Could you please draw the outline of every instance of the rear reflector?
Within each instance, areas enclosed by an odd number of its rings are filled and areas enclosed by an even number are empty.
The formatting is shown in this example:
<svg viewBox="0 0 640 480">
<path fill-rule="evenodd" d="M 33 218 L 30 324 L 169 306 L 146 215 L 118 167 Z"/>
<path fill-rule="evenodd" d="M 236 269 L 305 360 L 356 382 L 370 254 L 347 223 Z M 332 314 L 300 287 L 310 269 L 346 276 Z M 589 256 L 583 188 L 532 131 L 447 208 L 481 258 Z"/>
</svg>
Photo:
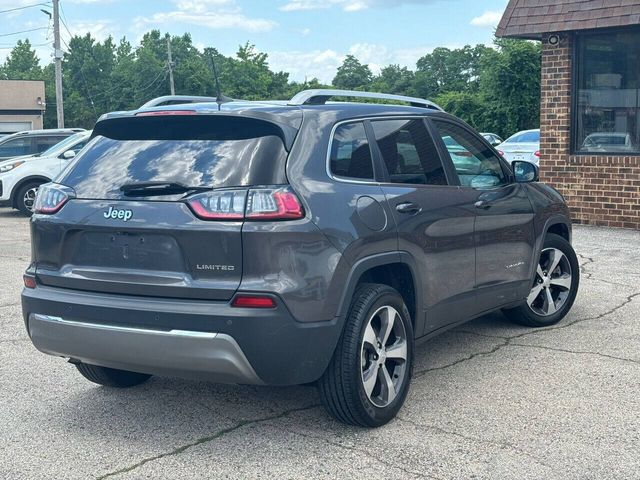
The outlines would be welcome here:
<svg viewBox="0 0 640 480">
<path fill-rule="evenodd" d="M 198 113 L 193 110 L 168 110 L 164 111 L 157 111 L 141 112 L 136 114 L 136 116 L 166 116 L 189 115 L 195 115 Z"/>
<path fill-rule="evenodd" d="M 249 220 L 253 221 L 274 220 L 288 220 L 304 218 L 304 210 L 295 193 L 288 187 L 264 187 L 253 189 L 221 190 L 214 190 L 192 196 L 186 202 L 197 217 L 204 220 Z"/>
<path fill-rule="evenodd" d="M 35 289 L 37 285 L 36 282 L 35 277 L 28 275 L 24 274 L 26 275 L 23 275 L 24 286 L 27 288 L 31 289 Z"/>
<path fill-rule="evenodd" d="M 273 298 L 266 296 L 248 295 L 244 294 L 240 294 L 235 296 L 232 302 L 232 307 L 241 308 L 275 308 L 276 304 Z"/>
</svg>

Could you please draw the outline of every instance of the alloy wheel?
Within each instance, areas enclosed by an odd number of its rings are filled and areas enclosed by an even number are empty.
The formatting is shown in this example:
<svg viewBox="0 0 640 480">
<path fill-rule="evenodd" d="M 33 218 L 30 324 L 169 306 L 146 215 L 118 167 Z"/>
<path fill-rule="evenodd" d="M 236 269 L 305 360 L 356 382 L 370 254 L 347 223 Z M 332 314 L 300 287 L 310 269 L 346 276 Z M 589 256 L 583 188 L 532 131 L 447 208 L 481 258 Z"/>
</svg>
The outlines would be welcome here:
<svg viewBox="0 0 640 480">
<path fill-rule="evenodd" d="M 383 408 L 389 405 L 397 396 L 406 376 L 407 370 L 407 336 L 403 321 L 397 310 L 390 306 L 383 306 L 375 311 L 368 320 L 364 333 L 361 346 L 361 376 L 365 392 L 368 398 L 376 407 Z"/>
<path fill-rule="evenodd" d="M 565 254 L 560 250 L 556 248 L 546 248 L 541 253 L 540 260 L 536 272 L 536 278 L 530 293 L 527 298 L 527 303 L 530 309 L 537 315 L 546 317 L 554 314 L 562 308 L 568 299 L 572 283 L 572 272 L 569 260 Z"/>
<path fill-rule="evenodd" d="M 34 207 L 35 203 L 36 195 L 38 191 L 38 187 L 34 187 L 29 189 L 25 192 L 23 199 L 23 203 L 27 210 L 31 212 L 33 212 Z"/>
</svg>

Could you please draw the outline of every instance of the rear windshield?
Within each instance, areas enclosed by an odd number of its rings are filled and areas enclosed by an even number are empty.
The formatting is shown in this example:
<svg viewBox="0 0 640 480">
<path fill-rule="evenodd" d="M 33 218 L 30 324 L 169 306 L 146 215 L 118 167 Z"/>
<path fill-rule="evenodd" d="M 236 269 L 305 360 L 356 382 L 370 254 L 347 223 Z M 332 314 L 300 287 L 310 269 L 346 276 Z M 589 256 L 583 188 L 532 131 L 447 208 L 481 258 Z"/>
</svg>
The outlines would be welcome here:
<svg viewBox="0 0 640 480">
<path fill-rule="evenodd" d="M 79 198 L 104 198 L 109 199 L 124 198 L 120 186 L 142 182 L 172 182 L 194 187 L 226 187 L 286 184 L 285 163 L 287 155 L 278 127 L 265 121 L 236 117 L 208 117 L 195 116 L 144 117 L 108 120 L 97 126 L 95 132 L 97 136 L 76 159 L 58 182 L 74 188 Z"/>
</svg>

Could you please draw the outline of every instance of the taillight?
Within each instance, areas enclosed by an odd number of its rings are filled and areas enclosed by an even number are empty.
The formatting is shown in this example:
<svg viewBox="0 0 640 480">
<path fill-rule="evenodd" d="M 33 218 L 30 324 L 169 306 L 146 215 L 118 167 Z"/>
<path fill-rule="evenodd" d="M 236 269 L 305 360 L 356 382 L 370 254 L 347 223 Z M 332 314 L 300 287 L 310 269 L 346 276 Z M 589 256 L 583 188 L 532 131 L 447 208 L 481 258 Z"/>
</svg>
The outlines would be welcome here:
<svg viewBox="0 0 640 480">
<path fill-rule="evenodd" d="M 276 304 L 273 298 L 268 296 L 245 294 L 239 294 L 234 297 L 231 303 L 232 307 L 241 308 L 275 308 Z"/>
<path fill-rule="evenodd" d="M 536 151 L 534 154 L 534 156 L 538 157 L 539 159 L 540 157 L 540 151 Z"/>
<path fill-rule="evenodd" d="M 288 187 L 262 187 L 264 188 L 229 190 L 214 190 L 192 196 L 186 202 L 198 218 L 205 220 L 249 220 L 253 221 L 270 220 L 284 220 L 299 219 L 304 217 L 304 209 L 294 192 Z"/>
<path fill-rule="evenodd" d="M 244 216 L 245 207 L 247 192 L 246 190 L 215 190 L 190 197 L 187 201 L 188 204 L 196 215 L 198 217 L 204 220 L 242 220 Z"/>
<path fill-rule="evenodd" d="M 287 187 L 272 189 L 274 188 L 253 189 L 249 190 L 246 212 L 246 218 L 249 220 L 268 220 L 291 219 L 298 219 L 304 216 L 303 209 L 296 195 Z"/>
<path fill-rule="evenodd" d="M 36 196 L 36 199 L 34 207 L 34 212 L 40 214 L 53 214 L 58 212 L 68 201 L 71 197 L 70 194 L 72 190 L 63 186 L 55 184 L 45 184 L 40 187 Z"/>
<path fill-rule="evenodd" d="M 504 152 L 500 150 L 498 150 L 498 153 L 502 156 L 504 157 Z"/>
<path fill-rule="evenodd" d="M 38 286 L 37 285 L 35 277 L 30 275 L 24 274 L 23 277 L 24 286 L 30 289 L 34 289 Z"/>
</svg>

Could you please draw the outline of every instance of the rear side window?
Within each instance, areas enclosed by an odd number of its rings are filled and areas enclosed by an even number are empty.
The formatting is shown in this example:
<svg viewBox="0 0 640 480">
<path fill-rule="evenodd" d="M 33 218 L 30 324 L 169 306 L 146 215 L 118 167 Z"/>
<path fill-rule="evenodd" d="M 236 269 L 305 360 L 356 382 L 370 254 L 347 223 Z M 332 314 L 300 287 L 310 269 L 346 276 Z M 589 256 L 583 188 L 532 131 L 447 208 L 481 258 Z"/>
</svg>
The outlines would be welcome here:
<svg viewBox="0 0 640 480">
<path fill-rule="evenodd" d="M 145 117 L 107 120 L 103 126 L 99 124 L 94 132 L 97 136 L 76 158 L 73 165 L 59 182 L 74 188 L 79 198 L 123 198 L 120 188 L 124 185 L 145 182 L 172 182 L 194 187 L 227 187 L 286 184 L 285 165 L 287 154 L 278 127 L 266 121 L 236 117 L 213 116 L 209 117 L 195 115 L 176 117 Z"/>
<path fill-rule="evenodd" d="M 36 149 L 36 153 L 41 153 L 47 150 L 53 146 L 64 140 L 68 136 L 35 136 Z"/>
<path fill-rule="evenodd" d="M 374 180 L 374 173 L 371 152 L 363 123 L 362 122 L 343 124 L 338 126 L 335 132 L 331 146 L 330 166 L 332 175 L 340 177 L 364 180 Z"/>
<path fill-rule="evenodd" d="M 373 121 L 372 124 L 376 140 L 388 172 L 391 183 L 434 185 L 447 185 L 447 181 L 442 163 L 435 145 L 426 128 L 423 119 L 417 120 L 395 120 Z"/>
</svg>

